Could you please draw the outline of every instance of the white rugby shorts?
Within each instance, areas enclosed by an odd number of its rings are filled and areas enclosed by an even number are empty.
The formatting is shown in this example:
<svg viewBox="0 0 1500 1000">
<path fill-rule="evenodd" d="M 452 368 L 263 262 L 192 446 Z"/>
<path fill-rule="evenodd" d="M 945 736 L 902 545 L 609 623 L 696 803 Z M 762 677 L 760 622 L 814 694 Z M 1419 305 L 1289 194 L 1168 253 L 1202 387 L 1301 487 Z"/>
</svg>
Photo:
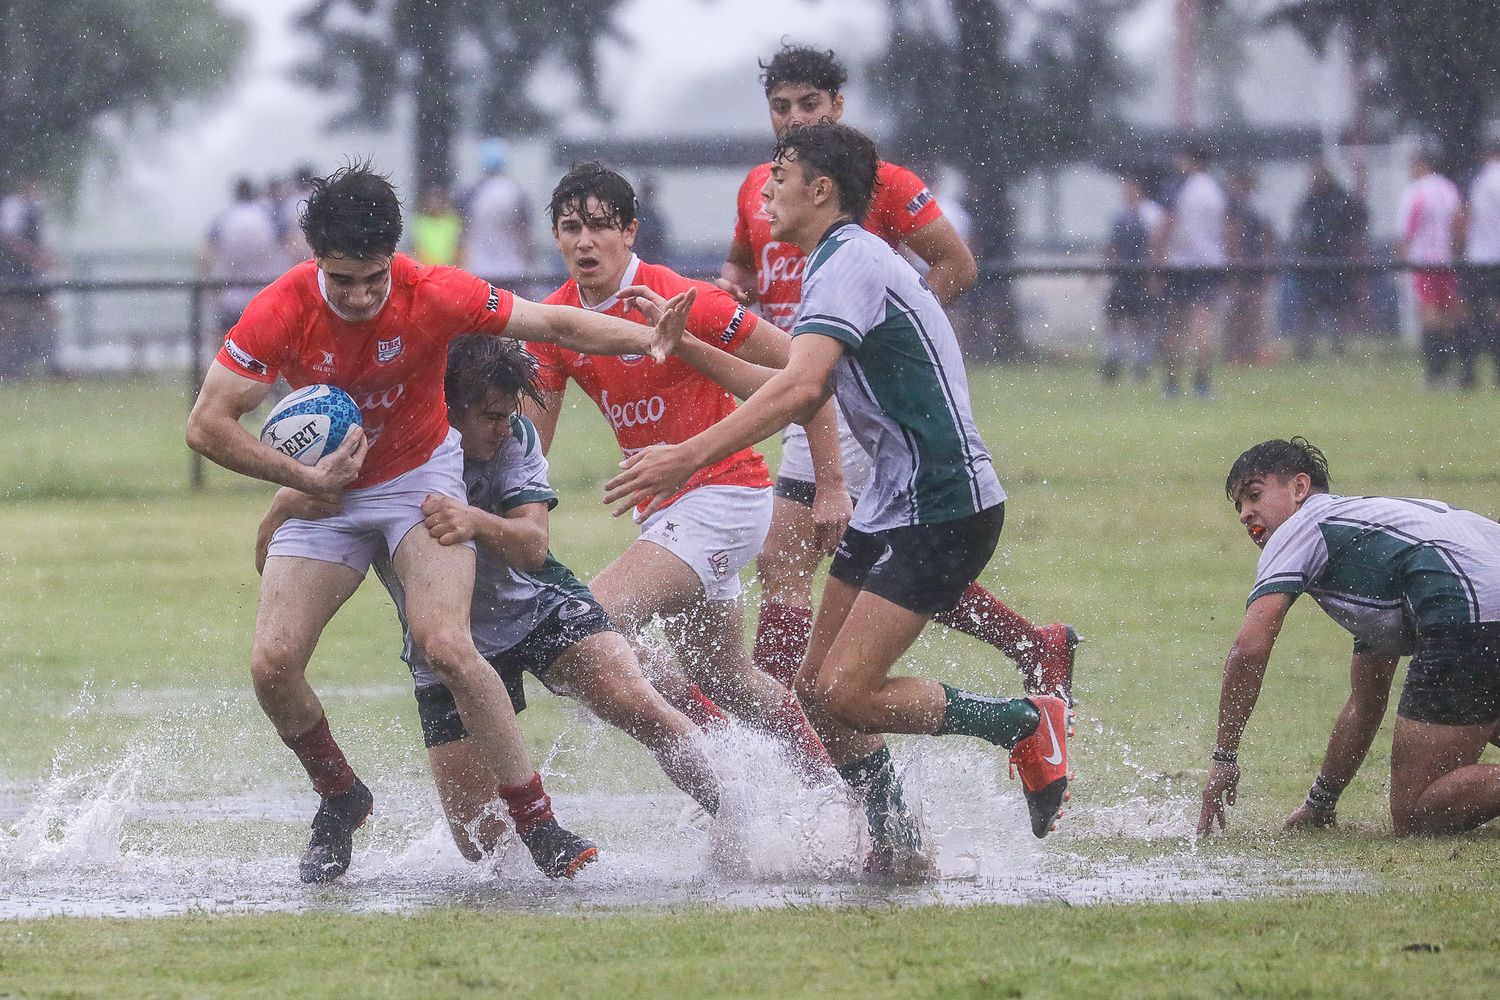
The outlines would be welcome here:
<svg viewBox="0 0 1500 1000">
<path fill-rule="evenodd" d="M 733 600 L 742 593 L 740 571 L 751 563 L 761 550 L 769 530 L 772 514 L 772 490 L 768 488 L 708 485 L 695 488 L 664 509 L 656 512 L 641 523 L 641 539 L 660 545 L 687 564 L 700 577 L 707 600 L 722 601 Z"/>
<path fill-rule="evenodd" d="M 806 433 L 802 425 L 790 424 L 783 432 L 781 461 L 778 472 L 778 477 L 809 483 L 815 483 L 815 473 Z M 869 455 L 848 429 L 840 412 L 839 417 L 839 437 L 845 480 L 851 498 L 857 500 L 868 486 L 872 475 L 873 466 Z"/>
<path fill-rule="evenodd" d="M 428 495 L 439 494 L 466 502 L 466 488 L 462 477 L 463 461 L 459 433 L 452 429 L 424 464 L 390 480 L 344 493 L 341 513 L 319 520 L 288 519 L 273 535 L 267 557 L 293 556 L 340 564 L 364 575 L 382 550 L 393 553 L 407 533 L 424 522 L 421 505 Z"/>
</svg>

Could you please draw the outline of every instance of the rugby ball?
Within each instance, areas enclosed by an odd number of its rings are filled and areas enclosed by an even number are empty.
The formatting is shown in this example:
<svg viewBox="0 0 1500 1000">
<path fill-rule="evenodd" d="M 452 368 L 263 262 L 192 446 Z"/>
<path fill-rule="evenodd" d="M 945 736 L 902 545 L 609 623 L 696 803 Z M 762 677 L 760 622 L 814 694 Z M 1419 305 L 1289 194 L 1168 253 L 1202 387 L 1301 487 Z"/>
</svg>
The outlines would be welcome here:
<svg viewBox="0 0 1500 1000">
<path fill-rule="evenodd" d="M 339 447 L 350 427 L 362 423 L 359 408 L 350 395 L 340 388 L 325 384 L 314 384 L 294 391 L 277 403 L 265 421 L 260 436 L 261 441 L 270 447 L 306 465 L 314 465 L 323 457 Z"/>
</svg>

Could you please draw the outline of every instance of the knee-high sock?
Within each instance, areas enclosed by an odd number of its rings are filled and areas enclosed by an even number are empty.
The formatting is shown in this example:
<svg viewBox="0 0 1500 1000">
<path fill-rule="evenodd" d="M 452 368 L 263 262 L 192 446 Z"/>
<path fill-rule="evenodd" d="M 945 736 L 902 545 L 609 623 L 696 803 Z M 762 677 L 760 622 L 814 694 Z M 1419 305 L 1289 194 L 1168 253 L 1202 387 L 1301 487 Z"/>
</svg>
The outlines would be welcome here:
<svg viewBox="0 0 1500 1000">
<path fill-rule="evenodd" d="M 752 655 L 755 666 L 785 686 L 790 687 L 808 647 L 812 626 L 813 613 L 811 609 L 794 607 L 768 600 L 762 603 Z"/>
<path fill-rule="evenodd" d="M 975 582 L 966 590 L 955 608 L 936 617 L 937 621 L 983 641 L 999 650 L 1022 667 L 1028 669 L 1035 666 L 1041 649 L 1041 642 L 1034 625 Z"/>
<path fill-rule="evenodd" d="M 355 780 L 355 775 L 345 756 L 333 737 L 325 714 L 313 728 L 297 737 L 289 738 L 283 737 L 283 741 L 296 755 L 308 774 L 316 791 L 323 797 L 333 797 L 347 792 Z"/>
</svg>

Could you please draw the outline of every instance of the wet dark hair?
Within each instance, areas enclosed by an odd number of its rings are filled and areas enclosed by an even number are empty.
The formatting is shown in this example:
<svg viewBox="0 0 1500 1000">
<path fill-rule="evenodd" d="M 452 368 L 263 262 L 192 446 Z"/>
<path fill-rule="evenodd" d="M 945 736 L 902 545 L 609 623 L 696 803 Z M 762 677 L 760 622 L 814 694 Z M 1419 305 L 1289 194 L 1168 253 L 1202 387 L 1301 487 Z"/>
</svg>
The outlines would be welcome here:
<svg viewBox="0 0 1500 1000">
<path fill-rule="evenodd" d="M 620 174 L 597 160 L 574 164 L 554 188 L 549 205 L 551 220 L 554 229 L 563 216 L 576 211 L 587 226 L 597 229 L 606 228 L 626 229 L 636 218 L 636 198 L 633 186 Z M 585 209 L 591 196 L 599 202 L 602 211 L 590 213 Z"/>
<path fill-rule="evenodd" d="M 368 162 L 353 161 L 326 177 L 314 178 L 300 218 L 300 227 L 314 255 L 318 257 L 337 256 L 365 261 L 394 255 L 403 231 L 400 202 L 388 177 L 376 172 Z"/>
<path fill-rule="evenodd" d="M 540 406 L 544 404 L 536 384 L 538 366 L 536 358 L 518 341 L 486 334 L 470 333 L 456 338 L 450 343 L 444 385 L 447 406 L 450 410 L 461 413 L 480 403 L 491 390 L 531 400 Z"/>
<path fill-rule="evenodd" d="M 768 97 L 775 87 L 788 83 L 804 83 L 837 96 L 848 79 L 848 72 L 832 50 L 821 50 L 806 46 L 785 44 L 769 61 L 759 63 L 762 70 L 761 81 Z"/>
<path fill-rule="evenodd" d="M 816 123 L 790 126 L 777 144 L 773 154 L 773 160 L 792 161 L 800 165 L 808 182 L 818 176 L 829 176 L 838 187 L 840 209 L 861 224 L 878 186 L 878 155 L 871 139 L 853 127 L 825 120 Z"/>
<path fill-rule="evenodd" d="M 1286 479 L 1301 473 L 1309 475 L 1313 492 L 1324 493 L 1329 491 L 1331 482 L 1326 456 L 1303 437 L 1296 436 L 1288 440 L 1275 439 L 1263 442 L 1242 453 L 1233 464 L 1226 479 L 1225 492 L 1231 503 L 1236 502 L 1241 489 L 1248 481 L 1270 475 Z"/>
</svg>

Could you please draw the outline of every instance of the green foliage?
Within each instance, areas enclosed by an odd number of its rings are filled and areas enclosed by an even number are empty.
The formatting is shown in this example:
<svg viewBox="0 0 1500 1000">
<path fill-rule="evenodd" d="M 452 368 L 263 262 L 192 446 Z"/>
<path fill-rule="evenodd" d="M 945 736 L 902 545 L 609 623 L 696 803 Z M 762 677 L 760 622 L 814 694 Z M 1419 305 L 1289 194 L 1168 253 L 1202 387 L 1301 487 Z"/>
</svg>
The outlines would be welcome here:
<svg viewBox="0 0 1500 1000">
<path fill-rule="evenodd" d="M 319 50 L 296 70 L 300 78 L 318 87 L 348 94 L 351 104 L 332 124 L 386 124 L 404 85 L 400 67 L 403 57 L 410 57 L 417 66 L 410 83 L 419 115 L 415 157 L 421 182 L 448 182 L 451 178 L 448 156 L 453 134 L 464 128 L 490 135 L 512 135 L 533 131 L 548 121 L 526 94 L 535 68 L 552 58 L 573 69 L 586 106 L 602 115 L 609 111 L 598 90 L 596 46 L 602 39 L 615 36 L 613 17 L 620 0 L 401 0 L 383 5 L 370 0 L 313 0 L 297 18 L 298 26 L 317 40 Z"/>
<path fill-rule="evenodd" d="M 26 175 L 55 178 L 68 176 L 81 160 L 93 124 L 103 113 L 169 109 L 175 101 L 211 94 L 231 76 L 244 46 L 246 27 L 240 19 L 223 11 L 211 0 L 21 0 L 6 4 L 0 22 L 0 136 L 0 180 Z"/>
<path fill-rule="evenodd" d="M 1500 48 L 1500 21 L 1494 0 L 1290 0 L 1270 16 L 1268 23 L 1290 23 L 1317 51 L 1324 51 L 1337 28 L 1349 31 L 1359 52 L 1372 56 L 1377 76 L 1372 96 L 1405 123 L 1438 139 L 1456 172 L 1465 173 L 1477 158 L 1486 111 L 1500 96 L 1500 63 L 1494 56 Z"/>
</svg>

